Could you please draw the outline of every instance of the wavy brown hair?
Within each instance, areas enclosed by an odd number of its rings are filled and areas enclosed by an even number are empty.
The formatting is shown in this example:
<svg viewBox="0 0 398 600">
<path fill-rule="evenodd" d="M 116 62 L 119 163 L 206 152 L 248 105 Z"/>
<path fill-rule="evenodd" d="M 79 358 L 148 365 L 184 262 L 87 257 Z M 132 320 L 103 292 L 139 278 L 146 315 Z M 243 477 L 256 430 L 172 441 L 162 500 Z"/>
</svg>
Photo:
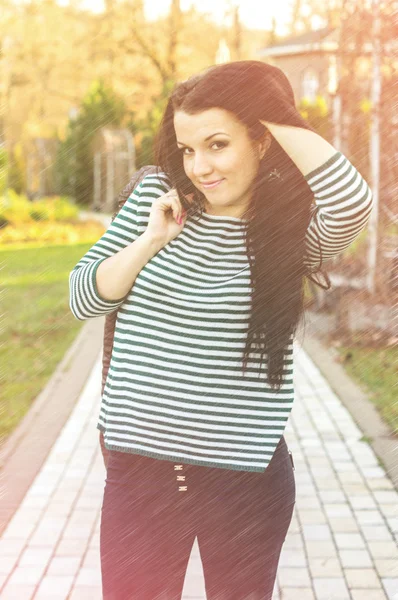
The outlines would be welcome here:
<svg viewBox="0 0 398 600">
<path fill-rule="evenodd" d="M 305 263 L 305 237 L 312 213 L 313 195 L 302 174 L 273 136 L 271 144 L 260 163 L 257 175 L 252 184 L 252 199 L 248 210 L 244 216 L 247 220 L 244 229 L 244 236 L 251 273 L 252 297 L 252 308 L 243 360 L 243 372 L 247 371 L 247 363 L 252 348 L 260 352 L 260 366 L 267 355 L 268 383 L 275 389 L 280 389 L 284 376 L 284 360 L 287 348 L 304 312 L 304 278 L 308 277 L 324 288 L 312 275 L 320 270 L 321 264 L 310 272 Z M 174 112 L 180 110 L 192 115 L 213 108 L 220 108 L 230 112 L 245 125 L 251 140 L 260 140 L 267 129 L 258 120 L 312 129 L 296 110 L 293 91 L 287 78 L 280 69 L 259 61 L 238 61 L 211 67 L 175 86 L 169 98 L 155 141 L 155 154 L 158 168 L 168 176 L 172 187 L 176 189 L 182 204 L 190 216 L 201 215 L 205 207 L 205 197 L 185 174 L 182 152 L 177 147 L 174 125 Z M 183 197 L 188 194 L 194 194 L 191 201 Z M 323 273 L 329 285 L 328 276 Z"/>
</svg>

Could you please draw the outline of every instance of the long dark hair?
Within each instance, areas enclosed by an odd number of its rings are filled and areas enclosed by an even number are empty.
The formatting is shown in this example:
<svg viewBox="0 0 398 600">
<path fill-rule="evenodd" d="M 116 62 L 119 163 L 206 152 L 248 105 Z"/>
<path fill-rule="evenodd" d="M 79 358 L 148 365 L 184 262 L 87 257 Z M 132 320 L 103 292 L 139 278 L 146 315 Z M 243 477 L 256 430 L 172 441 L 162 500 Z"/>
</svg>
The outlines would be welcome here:
<svg viewBox="0 0 398 600">
<path fill-rule="evenodd" d="M 313 195 L 301 172 L 273 136 L 271 144 L 260 163 L 258 172 L 253 184 L 252 200 L 245 218 L 244 236 L 251 273 L 252 297 L 252 309 L 243 360 L 243 373 L 246 369 L 252 346 L 257 348 L 261 355 L 260 365 L 267 354 L 268 383 L 278 391 L 283 383 L 285 354 L 304 312 L 304 278 L 308 277 L 323 287 L 312 275 L 321 268 L 310 271 L 305 267 L 305 235 L 312 213 Z M 258 61 L 238 61 L 211 67 L 181 83 L 176 85 L 169 98 L 155 141 L 155 154 L 158 168 L 166 174 L 189 215 L 201 215 L 205 207 L 205 197 L 185 174 L 182 152 L 177 148 L 173 114 L 180 109 L 188 114 L 196 114 L 211 108 L 222 108 L 233 114 L 246 126 L 251 140 L 262 139 L 266 130 L 259 120 L 311 129 L 295 108 L 294 94 L 289 81 L 280 69 Z M 183 197 L 188 194 L 194 194 L 189 202 Z"/>
</svg>

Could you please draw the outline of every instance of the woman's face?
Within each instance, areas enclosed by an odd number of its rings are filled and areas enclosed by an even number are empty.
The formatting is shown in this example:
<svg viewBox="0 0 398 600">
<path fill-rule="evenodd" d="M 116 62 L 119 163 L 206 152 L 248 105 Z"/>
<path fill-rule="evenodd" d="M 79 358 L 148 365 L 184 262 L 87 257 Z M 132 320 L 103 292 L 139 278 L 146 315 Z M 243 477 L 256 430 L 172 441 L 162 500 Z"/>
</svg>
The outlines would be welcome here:
<svg viewBox="0 0 398 600">
<path fill-rule="evenodd" d="M 262 141 L 253 141 L 249 136 L 247 128 L 232 113 L 220 108 L 213 108 L 194 115 L 190 115 L 180 110 L 176 111 L 174 117 L 174 125 L 178 146 L 183 154 L 183 162 L 186 175 L 204 195 L 206 199 L 206 211 L 211 215 L 241 217 L 249 207 L 251 198 L 251 186 L 257 174 L 260 161 L 271 143 L 271 136 L 268 131 Z M 218 182 L 213 186 L 205 184 Z"/>
</svg>

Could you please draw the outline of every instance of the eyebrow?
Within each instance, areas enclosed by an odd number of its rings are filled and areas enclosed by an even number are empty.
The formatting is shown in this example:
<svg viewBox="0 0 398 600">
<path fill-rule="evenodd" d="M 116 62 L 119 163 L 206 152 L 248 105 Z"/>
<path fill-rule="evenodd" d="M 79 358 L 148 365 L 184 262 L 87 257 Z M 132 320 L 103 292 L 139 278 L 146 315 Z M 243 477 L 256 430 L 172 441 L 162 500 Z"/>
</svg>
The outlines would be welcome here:
<svg viewBox="0 0 398 600">
<path fill-rule="evenodd" d="M 230 136 L 224 132 L 217 132 L 207 137 L 204 141 L 207 141 L 213 137 L 220 134 L 223 135 L 227 135 L 229 138 Z M 188 145 L 182 143 L 177 140 L 177 144 L 183 145 L 186 146 Z"/>
</svg>

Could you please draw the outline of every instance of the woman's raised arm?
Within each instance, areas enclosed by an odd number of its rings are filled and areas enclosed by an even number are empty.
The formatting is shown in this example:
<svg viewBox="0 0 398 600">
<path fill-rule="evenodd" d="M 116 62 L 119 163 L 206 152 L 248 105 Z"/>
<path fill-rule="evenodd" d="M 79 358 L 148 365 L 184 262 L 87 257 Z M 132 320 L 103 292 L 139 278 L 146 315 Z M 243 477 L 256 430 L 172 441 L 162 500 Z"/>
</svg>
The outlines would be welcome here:
<svg viewBox="0 0 398 600">
<path fill-rule="evenodd" d="M 82 320 L 108 314 L 119 308 L 128 294 L 138 274 L 149 260 L 161 249 L 153 241 L 142 236 L 146 229 L 151 205 L 154 199 L 169 191 L 169 186 L 161 176 L 152 174 L 146 176 L 133 192 L 101 238 L 87 251 L 71 272 L 69 277 L 70 299 L 70 309 L 77 319 Z"/>
<path fill-rule="evenodd" d="M 325 260 L 340 254 L 356 239 L 367 223 L 373 206 L 373 197 L 369 186 L 362 176 L 346 156 L 336 149 L 319 135 L 307 129 L 270 123 L 262 121 L 302 173 L 314 195 L 315 205 L 311 221 L 307 230 L 306 240 L 307 252 L 306 263 L 309 270 L 316 269 Z"/>
</svg>

